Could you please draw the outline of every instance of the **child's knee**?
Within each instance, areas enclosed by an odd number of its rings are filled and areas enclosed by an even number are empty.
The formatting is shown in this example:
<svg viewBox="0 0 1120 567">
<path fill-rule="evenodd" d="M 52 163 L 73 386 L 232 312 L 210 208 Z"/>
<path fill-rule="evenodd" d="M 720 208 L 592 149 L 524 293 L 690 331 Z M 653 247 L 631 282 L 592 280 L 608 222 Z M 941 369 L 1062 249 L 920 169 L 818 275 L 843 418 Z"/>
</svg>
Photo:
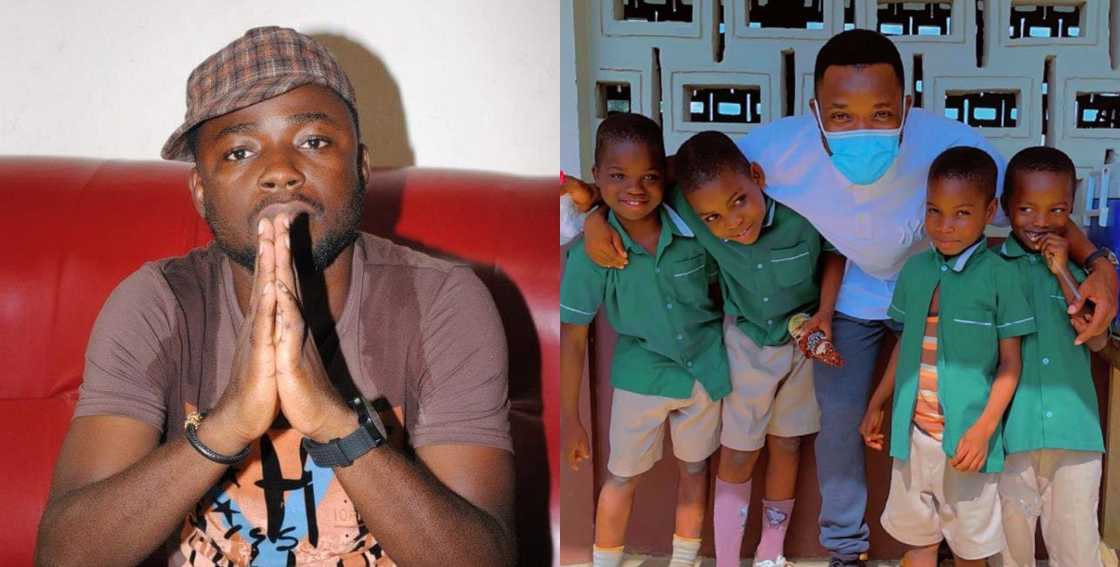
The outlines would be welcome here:
<svg viewBox="0 0 1120 567">
<path fill-rule="evenodd" d="M 910 547 L 905 551 L 900 567 L 917 567 L 936 566 L 937 562 L 939 544 L 934 544 L 930 546 Z"/>
<path fill-rule="evenodd" d="M 736 468 L 751 465 L 757 457 L 760 451 L 759 450 L 747 451 L 732 449 L 725 446 L 721 450 L 720 458 L 722 462 L 726 461 L 730 465 Z"/>
<path fill-rule="evenodd" d="M 767 445 L 771 451 L 775 451 L 783 453 L 798 453 L 801 444 L 802 437 L 798 436 L 794 437 L 784 437 L 772 435 L 767 435 Z"/>
<path fill-rule="evenodd" d="M 636 487 L 637 481 L 640 475 L 627 477 L 609 473 L 604 485 L 612 490 L 625 491 L 632 490 Z"/>
<path fill-rule="evenodd" d="M 683 474 L 693 476 L 707 473 L 708 462 L 705 458 L 705 460 L 695 462 L 679 461 L 680 472 Z"/>
<path fill-rule="evenodd" d="M 744 451 L 732 449 L 725 446 L 721 450 L 718 477 L 725 482 L 740 483 L 749 481 L 760 450 Z"/>
</svg>

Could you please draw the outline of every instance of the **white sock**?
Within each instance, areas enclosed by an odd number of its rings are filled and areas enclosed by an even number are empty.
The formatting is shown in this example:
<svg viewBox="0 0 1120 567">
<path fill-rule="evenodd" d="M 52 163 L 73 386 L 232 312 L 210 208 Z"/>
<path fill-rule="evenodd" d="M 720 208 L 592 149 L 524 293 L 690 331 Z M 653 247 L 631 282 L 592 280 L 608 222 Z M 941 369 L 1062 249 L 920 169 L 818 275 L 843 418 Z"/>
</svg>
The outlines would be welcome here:
<svg viewBox="0 0 1120 567">
<path fill-rule="evenodd" d="M 692 567 L 696 561 L 702 540 L 699 538 L 694 539 L 682 537 L 674 534 L 673 539 L 673 552 L 669 567 Z"/>
<path fill-rule="evenodd" d="M 593 567 L 620 567 L 623 557 L 623 546 L 611 548 L 602 548 L 598 546 L 593 546 Z"/>
</svg>

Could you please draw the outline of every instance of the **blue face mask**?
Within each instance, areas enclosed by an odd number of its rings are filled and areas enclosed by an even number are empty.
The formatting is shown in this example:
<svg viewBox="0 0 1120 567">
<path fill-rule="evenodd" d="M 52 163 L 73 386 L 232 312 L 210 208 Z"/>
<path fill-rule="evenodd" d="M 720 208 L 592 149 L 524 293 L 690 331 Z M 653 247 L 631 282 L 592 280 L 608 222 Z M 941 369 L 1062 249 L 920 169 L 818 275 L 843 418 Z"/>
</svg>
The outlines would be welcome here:
<svg viewBox="0 0 1120 567">
<path fill-rule="evenodd" d="M 818 112 L 814 114 L 831 151 L 831 162 L 851 183 L 859 185 L 870 185 L 883 176 L 894 162 L 899 151 L 901 130 L 905 122 L 905 114 L 903 118 L 903 125 L 895 129 L 865 129 L 832 133 L 824 129 Z"/>
</svg>

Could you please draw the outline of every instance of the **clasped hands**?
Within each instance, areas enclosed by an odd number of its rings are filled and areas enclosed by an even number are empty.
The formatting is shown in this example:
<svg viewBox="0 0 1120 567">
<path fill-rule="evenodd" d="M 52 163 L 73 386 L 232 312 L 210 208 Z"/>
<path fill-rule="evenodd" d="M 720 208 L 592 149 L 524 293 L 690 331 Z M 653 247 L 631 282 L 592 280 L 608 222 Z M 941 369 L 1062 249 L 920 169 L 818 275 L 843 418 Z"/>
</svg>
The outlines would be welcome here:
<svg viewBox="0 0 1120 567">
<path fill-rule="evenodd" d="M 258 244 L 250 303 L 238 335 L 229 384 L 203 425 L 211 428 L 207 435 L 215 444 L 212 448 L 221 452 L 235 453 L 263 435 L 281 412 L 293 429 L 320 443 L 344 436 L 357 427 L 357 418 L 331 383 L 301 310 L 301 296 L 292 257 L 290 232 L 293 216 L 281 213 L 272 218 L 261 219 L 258 225 Z"/>
</svg>

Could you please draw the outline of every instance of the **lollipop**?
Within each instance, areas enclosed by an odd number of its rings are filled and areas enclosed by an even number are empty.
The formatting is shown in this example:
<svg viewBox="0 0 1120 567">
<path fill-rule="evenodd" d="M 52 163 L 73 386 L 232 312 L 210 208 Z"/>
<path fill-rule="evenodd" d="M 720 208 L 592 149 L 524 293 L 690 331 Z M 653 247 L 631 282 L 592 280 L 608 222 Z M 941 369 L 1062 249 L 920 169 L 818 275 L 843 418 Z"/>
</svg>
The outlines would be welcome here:
<svg viewBox="0 0 1120 567">
<path fill-rule="evenodd" d="M 791 317 L 788 323 L 788 330 L 799 348 L 807 358 L 815 359 L 833 367 L 842 367 L 845 363 L 844 359 L 835 347 L 831 340 L 826 337 L 824 332 L 818 329 L 808 333 L 802 332 L 803 325 L 811 318 L 808 314 L 800 313 Z"/>
</svg>

